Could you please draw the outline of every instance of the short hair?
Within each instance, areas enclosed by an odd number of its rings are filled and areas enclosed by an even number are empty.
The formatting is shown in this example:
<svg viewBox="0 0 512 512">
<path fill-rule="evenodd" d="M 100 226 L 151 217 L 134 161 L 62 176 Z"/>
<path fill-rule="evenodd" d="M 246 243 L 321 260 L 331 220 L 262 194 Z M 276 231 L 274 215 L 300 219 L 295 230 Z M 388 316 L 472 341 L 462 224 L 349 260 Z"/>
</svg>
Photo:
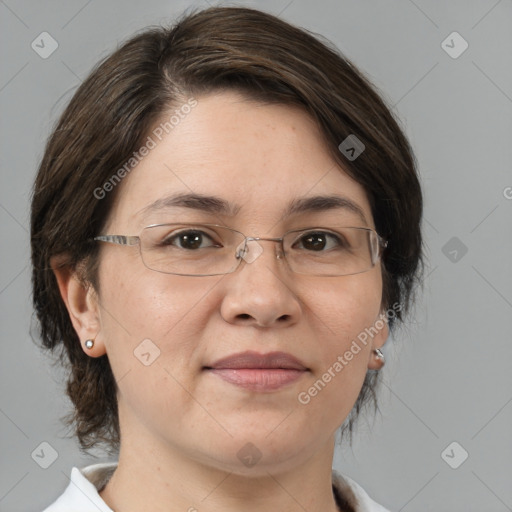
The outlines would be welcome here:
<svg viewBox="0 0 512 512">
<path fill-rule="evenodd" d="M 97 64 L 75 93 L 49 136 L 34 184 L 31 209 L 31 240 L 33 301 L 40 328 L 41 348 L 56 352 L 68 372 L 67 393 L 74 406 L 73 412 L 66 417 L 66 425 L 73 426 L 83 452 L 101 443 L 112 453 L 120 449 L 120 434 L 115 381 L 107 355 L 94 359 L 85 354 L 72 324 L 50 265 L 51 257 L 61 256 L 64 264 L 82 276 L 84 285 L 99 290 L 97 279 L 98 245 L 89 240 L 99 234 L 106 223 L 117 189 L 102 198 L 96 193 L 146 140 L 150 131 L 162 118 L 191 97 L 219 91 L 238 91 L 248 99 L 270 104 L 292 105 L 302 109 L 315 121 L 334 159 L 367 193 L 377 232 L 390 242 L 382 257 L 383 293 L 381 307 L 400 306 L 389 320 L 390 329 L 408 313 L 423 271 L 421 227 L 422 195 L 413 152 L 399 124 L 371 81 L 330 42 L 267 13 L 255 9 L 236 7 L 214 7 L 185 13 L 171 26 L 151 26 L 138 33 Z M 352 440 L 353 423 L 362 407 L 372 402 L 378 410 L 375 392 L 380 372 L 368 371 L 355 405 L 342 427 L 341 435 L 348 431 Z M 339 149 L 340 144 L 351 134 L 364 144 L 364 151 L 356 158 L 347 158 Z"/>
</svg>

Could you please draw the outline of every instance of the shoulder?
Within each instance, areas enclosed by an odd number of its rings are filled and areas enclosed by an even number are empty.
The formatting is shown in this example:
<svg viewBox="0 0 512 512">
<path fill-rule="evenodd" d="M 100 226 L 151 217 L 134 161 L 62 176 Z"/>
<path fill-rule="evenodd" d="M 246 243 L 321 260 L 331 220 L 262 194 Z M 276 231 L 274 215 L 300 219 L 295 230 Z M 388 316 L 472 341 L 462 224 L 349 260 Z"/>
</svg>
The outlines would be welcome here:
<svg viewBox="0 0 512 512">
<path fill-rule="evenodd" d="M 390 512 L 389 510 L 374 501 L 359 484 L 347 476 L 334 470 L 332 471 L 333 488 L 337 497 L 342 496 L 355 512 Z"/>
<path fill-rule="evenodd" d="M 72 468 L 68 486 L 58 499 L 42 512 L 68 512 L 72 506 L 73 512 L 113 512 L 102 499 L 99 494 L 101 490 L 108 481 L 117 467 L 117 462 L 112 463 L 101 463 L 88 466 L 81 469 L 74 467 Z"/>
</svg>

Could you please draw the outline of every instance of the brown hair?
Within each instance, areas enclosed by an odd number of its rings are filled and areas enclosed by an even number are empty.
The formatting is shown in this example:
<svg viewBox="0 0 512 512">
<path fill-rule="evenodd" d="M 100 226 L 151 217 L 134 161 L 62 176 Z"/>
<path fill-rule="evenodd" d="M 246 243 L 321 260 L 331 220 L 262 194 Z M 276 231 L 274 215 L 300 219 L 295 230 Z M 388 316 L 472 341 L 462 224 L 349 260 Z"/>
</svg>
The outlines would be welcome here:
<svg viewBox="0 0 512 512">
<path fill-rule="evenodd" d="M 249 99 L 269 103 L 296 105 L 304 109 L 317 123 L 336 161 L 367 191 L 377 232 L 390 242 L 382 260 L 383 286 L 382 309 L 400 304 L 395 316 L 389 317 L 390 329 L 408 312 L 423 269 L 422 238 L 421 234 L 422 196 L 414 155 L 399 125 L 371 82 L 347 59 L 330 44 L 269 14 L 249 8 L 217 7 L 184 14 L 172 27 L 151 27 L 136 35 L 96 66 L 79 88 L 62 114 L 47 143 L 34 185 L 31 215 L 31 232 L 33 297 L 43 347 L 55 352 L 60 346 L 60 362 L 69 368 L 67 391 L 75 409 L 66 419 L 67 426 L 75 425 L 75 433 L 84 452 L 102 442 L 112 453 L 119 449 L 120 437 L 115 380 L 107 356 L 92 358 L 84 354 L 50 267 L 50 258 L 58 256 L 73 270 L 83 269 L 84 285 L 100 290 L 95 274 L 99 246 L 89 240 L 100 232 L 107 219 L 116 190 L 99 199 L 94 191 L 103 186 L 143 143 L 149 132 L 164 115 L 193 95 L 199 97 L 212 91 L 231 89 L 245 93 Z M 369 371 L 354 408 L 341 429 L 351 433 L 354 421 L 363 406 L 372 401 L 376 408 L 375 391 L 378 373 Z M 346 158 L 337 147 L 350 135 L 355 135 L 366 147 L 354 161 Z"/>
</svg>

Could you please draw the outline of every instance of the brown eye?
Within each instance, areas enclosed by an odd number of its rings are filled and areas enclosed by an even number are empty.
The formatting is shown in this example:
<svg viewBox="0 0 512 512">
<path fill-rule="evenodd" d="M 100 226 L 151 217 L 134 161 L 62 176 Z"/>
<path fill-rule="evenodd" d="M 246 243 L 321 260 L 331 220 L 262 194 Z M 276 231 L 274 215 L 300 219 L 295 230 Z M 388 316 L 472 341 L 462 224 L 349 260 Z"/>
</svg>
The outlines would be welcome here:
<svg viewBox="0 0 512 512">
<path fill-rule="evenodd" d="M 161 243 L 162 246 L 176 246 L 182 249 L 193 250 L 209 247 L 219 247 L 219 244 L 215 244 L 215 243 L 210 236 L 203 232 L 198 230 L 189 230 L 174 234 L 170 234 L 163 239 Z M 204 246 L 203 244 L 209 241 L 212 242 L 208 245 Z"/>
<path fill-rule="evenodd" d="M 343 247 L 346 245 L 343 239 L 332 233 L 319 231 L 317 232 L 312 232 L 305 234 L 300 237 L 298 242 L 294 244 L 293 248 L 305 249 L 311 251 L 321 252 L 327 249 L 332 249 L 336 247 Z M 295 247 L 299 242 L 302 246 L 300 247 Z"/>
</svg>

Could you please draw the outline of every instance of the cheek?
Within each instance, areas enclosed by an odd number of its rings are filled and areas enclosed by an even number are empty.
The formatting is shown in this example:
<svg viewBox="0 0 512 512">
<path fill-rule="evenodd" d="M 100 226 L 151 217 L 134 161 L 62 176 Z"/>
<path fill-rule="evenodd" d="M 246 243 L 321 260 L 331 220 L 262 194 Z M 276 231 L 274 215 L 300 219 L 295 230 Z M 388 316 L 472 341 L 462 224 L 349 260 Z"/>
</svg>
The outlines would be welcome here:
<svg viewBox="0 0 512 512">
<path fill-rule="evenodd" d="M 314 314 L 313 318 L 317 317 L 317 324 L 325 338 L 331 342 L 326 344 L 330 352 L 341 350 L 367 328 L 375 324 L 379 317 L 382 294 L 382 282 L 380 268 L 376 270 L 356 275 L 337 278 L 322 283 L 322 286 L 315 286 L 312 282 L 309 290 L 316 290 L 308 297 L 308 305 Z"/>
<path fill-rule="evenodd" d="M 123 331 L 135 340 L 153 337 L 162 341 L 165 334 L 174 329 L 190 314 L 194 313 L 194 306 L 200 302 L 210 286 L 214 286 L 215 282 L 207 283 L 203 280 L 163 274 L 147 269 L 142 263 L 139 256 L 133 260 L 119 257 L 115 259 L 113 250 L 102 262 L 99 275 L 101 286 L 101 305 L 105 313 L 102 320 L 116 331 Z"/>
<path fill-rule="evenodd" d="M 100 272 L 102 317 L 102 329 L 112 370 L 117 380 L 122 379 L 119 387 L 126 400 L 138 400 L 140 396 L 153 396 L 154 390 L 160 390 L 154 403 L 159 403 L 153 412 L 160 410 L 170 412 L 180 407 L 185 411 L 190 405 L 190 396 L 184 389 L 193 393 L 197 385 L 197 375 L 205 358 L 206 345 L 203 341 L 209 322 L 219 316 L 218 310 L 219 304 L 215 294 L 218 282 L 224 276 L 214 276 L 198 279 L 162 274 L 149 270 L 137 261 L 122 265 L 117 260 L 105 258 L 104 265 Z M 152 404 L 143 402 L 137 405 L 148 414 Z M 173 397 L 171 402 L 166 397 Z"/>
<path fill-rule="evenodd" d="M 205 309 L 208 303 L 205 296 L 210 288 L 215 286 L 217 278 L 212 277 L 210 281 L 189 279 L 157 273 L 135 264 L 129 266 L 105 257 L 99 276 L 101 287 L 100 303 L 102 330 L 110 363 L 124 402 L 144 422 L 153 417 L 179 417 L 192 407 L 190 396 L 184 389 L 194 391 L 194 381 L 203 348 L 198 342 L 209 314 Z"/>
<path fill-rule="evenodd" d="M 317 365 L 310 380 L 302 390 L 303 394 L 298 397 L 298 402 L 321 420 L 335 425 L 344 420 L 352 408 L 362 387 L 368 368 L 368 361 L 371 348 L 371 330 L 379 318 L 382 289 L 382 281 L 378 272 L 369 272 L 353 276 L 345 276 L 323 288 L 309 298 L 310 307 L 315 306 L 313 320 L 316 324 L 319 335 L 316 343 Z"/>
</svg>

